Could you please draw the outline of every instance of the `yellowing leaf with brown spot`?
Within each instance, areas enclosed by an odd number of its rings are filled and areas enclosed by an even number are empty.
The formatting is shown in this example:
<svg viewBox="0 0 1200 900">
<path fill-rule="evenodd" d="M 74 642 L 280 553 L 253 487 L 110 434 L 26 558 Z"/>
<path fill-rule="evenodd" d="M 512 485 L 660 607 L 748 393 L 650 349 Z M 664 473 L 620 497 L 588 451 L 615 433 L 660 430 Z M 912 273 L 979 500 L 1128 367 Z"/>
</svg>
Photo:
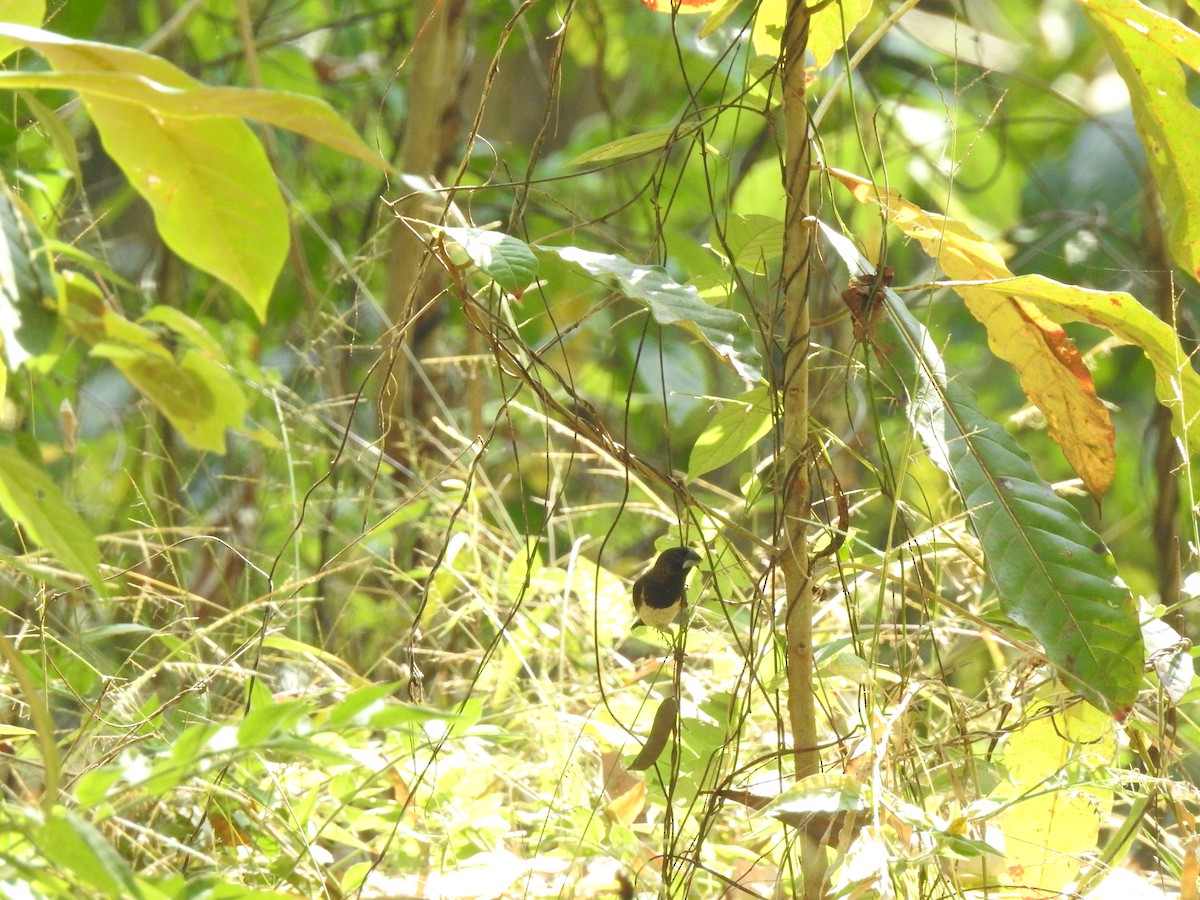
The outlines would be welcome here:
<svg viewBox="0 0 1200 900">
<path fill-rule="evenodd" d="M 1035 305 L 1043 312 L 1062 322 L 1085 322 L 1106 330 L 1121 340 L 1140 348 L 1154 368 L 1156 397 L 1172 414 L 1172 431 L 1184 443 L 1188 456 L 1194 458 L 1200 453 L 1200 419 L 1195 415 L 1200 406 L 1200 377 L 1181 344 L 1174 328 L 1157 317 L 1129 293 L 1093 290 L 1065 284 L 1037 275 L 1028 275 L 992 282 L 971 284 L 969 289 L 994 292 L 998 296 L 1019 298 L 1022 302 Z M 945 284 L 956 289 L 967 285 Z"/>
<path fill-rule="evenodd" d="M 644 5 L 657 12 L 701 13 L 710 11 L 721 5 L 725 0 L 642 0 Z"/>
<path fill-rule="evenodd" d="M 1095 499 L 1101 498 L 1111 484 L 1115 471 L 1114 431 L 1107 411 L 1097 395 L 1092 378 L 1075 346 L 1059 324 L 1042 313 L 1038 307 L 1015 296 L 967 284 L 951 284 L 974 317 L 986 327 L 991 351 L 1014 367 L 1026 396 L 1044 413 L 1049 434 Z M 860 202 L 880 205 L 891 223 L 916 240 L 955 283 L 1013 278 L 997 248 L 959 221 L 924 210 L 892 191 L 880 188 L 852 173 L 830 169 L 829 173 L 843 183 Z"/>
</svg>

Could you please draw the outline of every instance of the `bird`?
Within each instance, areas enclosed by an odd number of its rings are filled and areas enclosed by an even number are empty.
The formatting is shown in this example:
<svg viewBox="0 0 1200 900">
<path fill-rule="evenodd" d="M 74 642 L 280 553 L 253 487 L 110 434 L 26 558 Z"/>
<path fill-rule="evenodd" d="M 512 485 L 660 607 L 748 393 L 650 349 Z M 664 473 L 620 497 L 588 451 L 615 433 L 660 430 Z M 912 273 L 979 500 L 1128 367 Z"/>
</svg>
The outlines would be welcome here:
<svg viewBox="0 0 1200 900">
<path fill-rule="evenodd" d="M 688 570 L 698 565 L 703 557 L 687 547 L 677 546 L 666 550 L 660 554 L 652 568 L 634 582 L 632 590 L 633 604 L 639 623 L 664 631 L 677 617 L 685 604 L 685 582 Z"/>
</svg>

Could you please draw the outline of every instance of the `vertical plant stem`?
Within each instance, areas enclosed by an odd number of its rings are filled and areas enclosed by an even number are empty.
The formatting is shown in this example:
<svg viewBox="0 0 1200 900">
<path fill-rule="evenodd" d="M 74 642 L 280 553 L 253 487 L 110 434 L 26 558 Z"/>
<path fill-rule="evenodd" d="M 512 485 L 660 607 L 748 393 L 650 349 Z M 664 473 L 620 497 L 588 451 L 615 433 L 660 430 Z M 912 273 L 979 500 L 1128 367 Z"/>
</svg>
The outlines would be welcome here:
<svg viewBox="0 0 1200 900">
<path fill-rule="evenodd" d="M 1159 599 L 1172 612 L 1170 622 L 1181 631 L 1187 626 L 1180 605 L 1182 599 L 1180 514 L 1181 482 L 1179 471 L 1182 460 L 1175 437 L 1171 430 L 1172 414 L 1166 406 L 1159 404 L 1148 428 L 1154 445 L 1153 465 L 1157 483 L 1151 520 L 1153 542 L 1157 556 Z M 1172 323 L 1182 338 L 1191 338 L 1178 314 L 1173 265 L 1163 227 L 1162 213 L 1156 192 L 1148 187 L 1143 193 L 1143 229 L 1148 269 L 1153 280 L 1156 312 L 1164 322 Z"/>
<path fill-rule="evenodd" d="M 8 666 L 10 676 L 16 679 L 35 730 L 42 757 L 43 769 L 43 785 L 41 803 L 44 812 L 49 813 L 58 801 L 61 776 L 61 756 L 56 742 L 54 722 L 45 700 L 29 672 L 23 658 L 4 632 L 0 630 L 0 656 Z"/>
<path fill-rule="evenodd" d="M 810 578 L 807 524 L 810 518 L 809 452 L 809 377 L 810 315 L 808 299 L 814 232 L 810 224 L 810 122 L 806 102 L 805 61 L 809 30 L 809 13 L 803 0 L 789 0 L 783 40 L 784 185 L 787 199 L 782 280 L 784 335 L 783 383 L 783 520 L 780 535 L 779 557 L 787 595 L 785 624 L 789 715 L 797 780 L 820 772 L 815 710 L 812 633 L 813 591 Z M 798 834 L 805 898 L 820 898 L 825 877 L 825 855 L 820 842 L 803 831 Z"/>
<path fill-rule="evenodd" d="M 465 51 L 465 0 L 421 0 L 414 8 L 414 43 L 403 65 L 407 72 L 407 107 L 400 161 L 401 171 L 418 176 L 438 176 L 457 135 L 457 116 L 453 114 L 461 85 Z M 410 423 L 423 420 L 420 377 L 415 370 L 422 342 L 436 325 L 442 304 L 436 299 L 444 287 L 444 278 L 431 263 L 424 236 L 401 220 L 393 225 L 388 272 L 387 313 L 397 333 L 390 367 L 379 396 L 385 448 L 395 459 L 408 459 Z M 397 217 L 438 221 L 444 204 L 442 199 L 411 192 L 393 207 Z"/>
</svg>

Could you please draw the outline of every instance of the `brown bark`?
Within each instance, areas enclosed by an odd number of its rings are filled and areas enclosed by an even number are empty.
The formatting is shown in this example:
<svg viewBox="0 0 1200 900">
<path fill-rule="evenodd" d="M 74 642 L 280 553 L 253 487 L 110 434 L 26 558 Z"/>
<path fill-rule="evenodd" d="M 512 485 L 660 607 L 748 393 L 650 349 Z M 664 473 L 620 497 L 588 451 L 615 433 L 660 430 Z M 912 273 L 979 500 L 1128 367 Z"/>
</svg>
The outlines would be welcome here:
<svg viewBox="0 0 1200 900">
<path fill-rule="evenodd" d="M 805 85 L 805 58 L 809 32 L 809 13 L 803 0 L 790 0 L 783 36 L 782 80 L 785 127 L 784 180 L 787 202 L 782 281 L 784 334 L 782 463 L 784 472 L 782 522 L 777 553 L 787 592 L 786 627 L 788 709 L 792 735 L 796 779 L 820 772 L 813 678 L 813 641 L 812 628 L 814 593 L 810 573 L 807 525 L 811 512 L 809 474 L 809 356 L 811 323 L 808 294 L 815 232 L 810 223 L 811 142 Z M 818 898 L 822 894 L 826 868 L 823 845 L 802 830 L 798 834 L 805 898 Z"/>
<path fill-rule="evenodd" d="M 379 396 L 380 421 L 386 455 L 398 460 L 413 461 L 419 440 L 414 423 L 428 421 L 428 395 L 417 372 L 423 348 L 441 316 L 445 277 L 427 249 L 426 236 L 405 222 L 409 219 L 439 222 L 445 207 L 443 199 L 402 186 L 407 194 L 392 207 L 399 220 L 393 226 L 390 248 L 386 310 L 394 329 L 386 372 Z M 399 168 L 406 174 L 437 179 L 446 171 L 461 129 L 458 109 L 466 47 L 465 28 L 466 0 L 419 0 L 414 21 L 414 45 L 403 66 L 408 70 L 406 119 Z"/>
</svg>

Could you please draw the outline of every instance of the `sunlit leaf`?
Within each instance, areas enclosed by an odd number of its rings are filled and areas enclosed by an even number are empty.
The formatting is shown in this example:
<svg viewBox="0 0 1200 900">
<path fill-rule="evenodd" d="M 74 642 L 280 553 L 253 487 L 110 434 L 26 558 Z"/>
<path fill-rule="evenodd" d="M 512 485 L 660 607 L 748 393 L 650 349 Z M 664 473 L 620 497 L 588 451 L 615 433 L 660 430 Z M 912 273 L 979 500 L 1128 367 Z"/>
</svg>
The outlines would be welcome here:
<svg viewBox="0 0 1200 900">
<path fill-rule="evenodd" d="M 365 727 L 369 725 L 371 715 L 383 706 L 396 692 L 400 685 L 397 681 L 366 686 L 350 692 L 327 711 L 322 724 L 326 729 L 335 730 L 351 725 Z"/>
<path fill-rule="evenodd" d="M 1128 293 L 1094 290 L 1060 283 L 1039 275 L 1027 275 L 997 281 L 948 286 L 972 291 L 991 292 L 1004 297 L 1015 297 L 1062 322 L 1085 322 L 1104 329 L 1124 341 L 1139 348 L 1153 366 L 1155 392 L 1158 400 L 1172 412 L 1172 430 L 1184 443 L 1189 456 L 1200 456 L 1200 418 L 1195 414 L 1200 407 L 1200 377 L 1181 344 L 1175 329 L 1157 317 Z"/>
<path fill-rule="evenodd" d="M 862 784 L 835 773 L 828 774 L 808 777 L 791 786 L 772 800 L 763 810 L 764 814 L 792 823 L 795 817 L 818 812 L 826 813 L 849 812 L 862 809 Z"/>
<path fill-rule="evenodd" d="M 0 0 L 0 23 L 11 23 L 27 26 L 38 26 L 42 24 L 45 13 L 45 0 Z M 0 37 L 0 61 L 22 46 L 21 42 L 6 38 Z"/>
<path fill-rule="evenodd" d="M 537 279 L 538 261 L 528 244 L 512 236 L 499 232 L 475 228 L 443 227 L 440 231 L 461 246 L 473 263 L 502 289 L 517 295 Z"/>
<path fill-rule="evenodd" d="M 745 380 L 755 382 L 761 379 L 761 360 L 752 338 L 749 326 L 742 315 L 733 311 L 712 306 L 703 301 L 694 287 L 674 282 L 662 267 L 635 264 L 617 255 L 592 252 L 573 247 L 539 248 L 556 254 L 596 278 L 612 278 L 623 295 L 645 305 L 659 324 L 678 326 L 701 338 L 723 362 L 729 365 Z"/>
<path fill-rule="evenodd" d="M 218 346 L 214 357 L 212 337 L 197 323 L 179 312 L 151 312 L 146 319 L 169 327 L 179 339 L 177 349 L 167 348 L 157 332 L 122 317 L 107 305 L 90 282 L 74 273 L 64 274 L 66 322 L 74 333 L 91 345 L 92 355 L 110 360 L 135 388 L 154 404 L 187 441 L 198 449 L 225 453 L 225 429 L 241 430 L 248 403 L 238 382 L 225 364 L 224 354 Z"/>
<path fill-rule="evenodd" d="M 196 350 L 188 349 L 177 359 L 126 345 L 102 343 L 92 347 L 92 355 L 110 360 L 134 386 L 156 406 L 187 441 L 196 448 L 223 454 L 225 450 L 225 429 L 241 429 L 247 402 L 237 383 L 225 368 Z"/>
<path fill-rule="evenodd" d="M 744 0 L 723 0 L 709 10 L 709 16 L 699 33 L 699 38 L 706 38 L 715 32 L 737 9 L 743 5 Z"/>
<path fill-rule="evenodd" d="M 838 0 L 825 6 L 810 16 L 808 50 L 813 56 L 816 68 L 823 68 L 844 45 L 849 35 L 870 10 L 873 0 Z M 752 36 L 754 49 L 757 54 L 779 58 L 781 51 L 781 41 L 789 0 L 764 0 L 760 3 L 753 27 Z"/>
<path fill-rule="evenodd" d="M 1116 750 L 1113 720 L 1090 706 L 1069 702 L 1071 697 L 1055 685 L 1044 685 L 1026 705 L 1030 718 L 1005 740 L 1002 759 L 1010 779 L 992 792 L 992 800 L 1016 800 L 999 813 L 998 820 L 1005 836 L 1005 857 L 1010 882 L 1028 892 L 1022 896 L 1056 896 L 1076 877 L 1084 855 L 1096 849 L 1101 826 L 1106 822 L 1113 803 L 1112 790 L 1087 783 L 1091 772 L 1112 765 Z"/>
<path fill-rule="evenodd" d="M 1195 665 L 1190 652 L 1192 643 L 1185 639 L 1158 615 L 1163 609 L 1154 610 L 1143 600 L 1141 604 L 1142 632 L 1148 657 L 1152 663 L 1167 698 L 1173 704 L 1180 704 L 1195 682 Z"/>
<path fill-rule="evenodd" d="M 154 211 L 156 226 L 165 243 L 183 259 L 231 285 L 263 320 L 268 300 L 287 253 L 289 238 L 286 209 L 262 145 L 242 120 L 232 117 L 182 118 L 130 101 L 85 92 L 82 96 L 107 152 Z M 3 24 L 0 34 L 35 48 L 59 72 L 106 74 L 115 71 L 144 77 L 172 89 L 191 90 L 202 85 L 162 59 L 130 49 L 94 42 L 78 41 L 36 29 Z"/>
<path fill-rule="evenodd" d="M 1128 87 L 1135 123 L 1146 153 L 1148 165 L 1166 209 L 1168 243 L 1176 262 L 1194 277 L 1200 278 L 1200 114 L 1189 94 L 1187 74 L 1180 64 L 1194 71 L 1200 70 L 1200 36 L 1176 19 L 1153 10 L 1134 0 L 1077 0 L 1090 11 L 1089 19 L 1103 36 L 1116 69 Z"/>
<path fill-rule="evenodd" d="M 102 588 L 99 569 L 100 555 L 94 536 L 48 475 L 11 447 L 0 446 L 0 507 L 9 518 L 20 524 L 32 541 L 49 552 L 65 568 L 89 580 L 98 590 Z"/>
<path fill-rule="evenodd" d="M 217 117 L 237 117 L 258 121 L 291 131 L 329 146 L 351 157 L 385 169 L 391 168 L 377 151 L 371 149 L 326 101 L 316 97 L 284 91 L 227 87 L 212 87 L 197 83 L 190 87 L 170 86 L 133 72 L 80 72 L 66 71 L 34 72 L 0 72 L 0 89 L 33 88 L 76 91 L 90 97 L 100 97 L 132 103 L 161 114 L 183 119 L 205 119 Z"/>
<path fill-rule="evenodd" d="M 692 480 L 738 458 L 771 430 L 772 418 L 770 395 L 765 387 L 758 387 L 738 397 L 722 403 L 693 446 L 688 465 L 688 479 Z"/>
</svg>

